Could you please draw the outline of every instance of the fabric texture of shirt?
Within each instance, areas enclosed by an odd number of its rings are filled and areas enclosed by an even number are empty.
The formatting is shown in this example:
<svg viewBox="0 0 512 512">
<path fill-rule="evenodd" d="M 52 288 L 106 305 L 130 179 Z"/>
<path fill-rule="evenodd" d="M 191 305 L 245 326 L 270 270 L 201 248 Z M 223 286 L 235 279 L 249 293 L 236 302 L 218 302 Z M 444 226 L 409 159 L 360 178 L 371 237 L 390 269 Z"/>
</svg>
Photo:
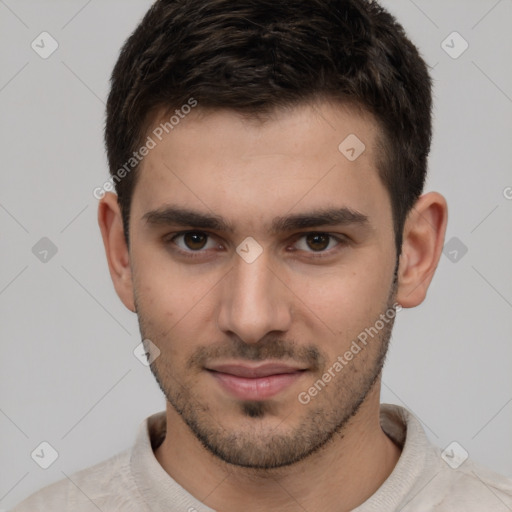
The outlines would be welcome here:
<svg viewBox="0 0 512 512">
<path fill-rule="evenodd" d="M 457 467 L 457 449 L 446 451 L 444 460 L 439 448 L 430 443 L 421 424 L 415 416 L 405 408 L 396 405 L 382 404 L 380 412 L 381 425 L 385 433 L 397 444 L 402 447 L 402 453 L 393 471 L 379 489 L 352 512 L 512 512 L 512 480 L 474 463 L 468 458 Z M 215 512 L 185 490 L 160 465 L 153 452 L 165 436 L 166 420 L 164 411 L 150 416 L 140 425 L 134 446 L 106 460 L 37 491 L 14 508 L 11 512 L 99 512 Z M 334 493 L 343 492 L 333 488 Z"/>
</svg>

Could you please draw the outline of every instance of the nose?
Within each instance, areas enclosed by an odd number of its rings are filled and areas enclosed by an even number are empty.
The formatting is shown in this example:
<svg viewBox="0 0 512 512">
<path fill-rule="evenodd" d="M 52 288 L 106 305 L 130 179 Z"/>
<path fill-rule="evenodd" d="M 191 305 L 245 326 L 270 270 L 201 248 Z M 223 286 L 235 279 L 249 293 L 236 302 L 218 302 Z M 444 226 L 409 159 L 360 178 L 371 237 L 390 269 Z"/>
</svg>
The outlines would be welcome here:
<svg viewBox="0 0 512 512">
<path fill-rule="evenodd" d="M 276 271 L 269 267 L 269 259 L 264 251 L 254 262 L 248 263 L 236 255 L 234 266 L 222 282 L 220 309 L 218 313 L 218 326 L 224 332 L 234 334 L 247 343 L 256 343 L 270 333 L 280 333 L 288 331 L 291 324 L 291 292 L 278 276 Z"/>
</svg>

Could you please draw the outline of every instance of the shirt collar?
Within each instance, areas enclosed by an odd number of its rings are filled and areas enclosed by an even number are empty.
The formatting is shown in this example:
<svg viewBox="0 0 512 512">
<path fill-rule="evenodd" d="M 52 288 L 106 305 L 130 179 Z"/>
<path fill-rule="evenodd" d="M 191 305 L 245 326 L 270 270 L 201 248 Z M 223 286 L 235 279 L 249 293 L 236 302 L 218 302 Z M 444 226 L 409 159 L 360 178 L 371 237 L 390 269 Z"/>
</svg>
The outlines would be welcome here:
<svg viewBox="0 0 512 512">
<path fill-rule="evenodd" d="M 353 511 L 356 512 L 391 512 L 405 506 L 433 476 L 427 471 L 430 461 L 436 456 L 434 447 L 430 443 L 420 422 L 411 412 L 401 406 L 381 403 L 380 414 L 381 428 L 398 446 L 402 447 L 402 453 L 393 471 L 379 489 L 367 500 Z M 189 511 L 194 512 L 216 512 L 190 494 L 169 475 L 160 465 L 153 452 L 165 437 L 166 423 L 165 410 L 149 417 L 140 425 L 130 459 L 131 471 L 141 496 L 152 511 L 159 512 Z"/>
</svg>

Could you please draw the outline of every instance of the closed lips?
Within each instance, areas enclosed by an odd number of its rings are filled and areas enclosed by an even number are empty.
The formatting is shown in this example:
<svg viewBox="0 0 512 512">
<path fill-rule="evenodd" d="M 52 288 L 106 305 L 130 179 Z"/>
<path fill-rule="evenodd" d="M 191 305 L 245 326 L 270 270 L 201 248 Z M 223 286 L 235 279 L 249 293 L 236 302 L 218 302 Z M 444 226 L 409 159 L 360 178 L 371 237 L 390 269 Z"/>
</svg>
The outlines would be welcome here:
<svg viewBox="0 0 512 512">
<path fill-rule="evenodd" d="M 274 375 L 295 373 L 307 370 L 302 368 L 279 364 L 272 364 L 262 365 L 258 367 L 251 367 L 239 365 L 227 364 L 223 365 L 213 366 L 205 369 L 215 372 L 228 374 L 239 377 L 246 378 L 253 378 L 255 379 Z"/>
</svg>

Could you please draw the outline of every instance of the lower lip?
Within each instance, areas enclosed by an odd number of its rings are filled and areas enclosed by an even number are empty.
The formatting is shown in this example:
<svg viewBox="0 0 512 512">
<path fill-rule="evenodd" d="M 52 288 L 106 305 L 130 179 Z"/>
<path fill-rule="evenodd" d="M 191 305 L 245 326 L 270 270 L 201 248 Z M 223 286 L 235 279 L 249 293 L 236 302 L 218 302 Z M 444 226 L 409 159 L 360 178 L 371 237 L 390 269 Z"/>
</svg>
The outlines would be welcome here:
<svg viewBox="0 0 512 512">
<path fill-rule="evenodd" d="M 250 378 L 240 377 L 229 374 L 212 371 L 210 373 L 226 391 L 241 400 L 264 400 L 273 397 L 294 383 L 304 372 L 300 371 L 289 373 L 272 375 L 258 378 Z"/>
</svg>

